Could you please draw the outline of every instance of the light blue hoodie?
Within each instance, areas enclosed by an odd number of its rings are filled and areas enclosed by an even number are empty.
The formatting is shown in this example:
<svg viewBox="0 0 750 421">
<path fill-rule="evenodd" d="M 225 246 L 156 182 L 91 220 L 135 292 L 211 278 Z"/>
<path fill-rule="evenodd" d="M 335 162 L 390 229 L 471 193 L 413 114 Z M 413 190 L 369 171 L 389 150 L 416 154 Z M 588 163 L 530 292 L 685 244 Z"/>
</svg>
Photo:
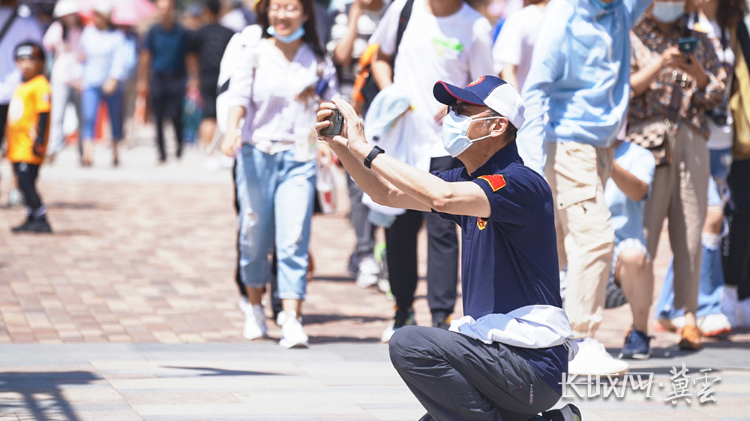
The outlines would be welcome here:
<svg viewBox="0 0 750 421">
<path fill-rule="evenodd" d="M 595 0 L 552 0 L 546 9 L 545 16 L 533 53 L 531 69 L 526 81 L 523 93 L 526 121 L 518 135 L 518 150 L 526 165 L 543 175 L 546 158 L 544 141 L 574 141 L 604 148 L 610 146 L 619 131 L 630 100 L 630 30 L 653 0 L 615 0 L 608 5 Z"/>
</svg>

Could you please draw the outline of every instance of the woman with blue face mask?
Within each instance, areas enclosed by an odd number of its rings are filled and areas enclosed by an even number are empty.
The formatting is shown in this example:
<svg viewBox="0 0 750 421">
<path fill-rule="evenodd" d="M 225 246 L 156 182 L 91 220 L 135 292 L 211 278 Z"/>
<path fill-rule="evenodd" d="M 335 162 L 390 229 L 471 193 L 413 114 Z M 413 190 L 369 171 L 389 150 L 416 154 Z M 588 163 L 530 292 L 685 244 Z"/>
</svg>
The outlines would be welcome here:
<svg viewBox="0 0 750 421">
<path fill-rule="evenodd" d="M 679 345 L 683 349 L 694 350 L 702 348 L 701 332 L 696 325 L 696 313 L 698 306 L 698 291 L 702 254 L 701 238 L 708 207 L 709 152 L 706 144 L 709 137 L 708 112 L 722 103 L 727 76 L 707 35 L 689 29 L 684 1 L 670 1 L 656 0 L 652 8 L 634 28 L 631 34 L 632 57 L 631 74 L 632 97 L 628 115 L 628 137 L 635 139 L 648 131 L 647 127 L 654 127 L 662 134 L 667 134 L 666 142 L 672 157 L 656 167 L 652 188 L 645 205 L 643 219 L 647 260 L 655 257 L 664 220 L 668 219 L 668 229 L 674 257 L 674 307 L 685 311 L 685 320 Z M 626 349 L 640 349 L 648 354 L 647 314 L 651 301 L 651 293 L 640 294 L 637 290 L 652 290 L 653 282 L 645 279 L 632 281 L 624 291 L 634 313 L 634 325 L 626 341 Z M 663 123 L 666 119 L 669 123 L 665 128 Z"/>
<path fill-rule="evenodd" d="M 258 22 L 263 34 L 260 39 L 247 43 L 229 82 L 228 103 L 230 107 L 226 133 L 221 148 L 227 156 L 236 156 L 237 197 L 240 205 L 239 229 L 240 271 L 251 306 L 246 307 L 245 338 L 254 339 L 266 336 L 266 322 L 261 301 L 264 288 L 271 276 L 268 254 L 274 249 L 277 257 L 278 294 L 282 301 L 283 312 L 276 321 L 282 326 L 281 347 L 307 347 L 308 338 L 301 325 L 301 306 L 305 297 L 309 263 L 309 245 L 315 186 L 316 165 L 331 165 L 331 154 L 328 146 L 318 144 L 314 126 L 320 99 L 330 99 L 339 92 L 333 62 L 326 57 L 316 34 L 313 0 L 261 0 L 258 5 Z"/>
</svg>

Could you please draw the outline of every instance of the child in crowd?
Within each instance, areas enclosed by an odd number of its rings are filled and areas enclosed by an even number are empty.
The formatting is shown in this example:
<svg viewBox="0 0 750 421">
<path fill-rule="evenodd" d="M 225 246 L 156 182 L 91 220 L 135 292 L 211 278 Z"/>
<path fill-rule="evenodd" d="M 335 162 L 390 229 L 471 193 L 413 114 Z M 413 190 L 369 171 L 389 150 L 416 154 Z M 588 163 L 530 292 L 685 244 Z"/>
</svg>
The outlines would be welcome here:
<svg viewBox="0 0 750 421">
<path fill-rule="evenodd" d="M 12 165 L 27 206 L 28 219 L 25 223 L 12 229 L 13 232 L 28 232 L 51 233 L 51 228 L 46 218 L 46 211 L 36 190 L 36 181 L 43 159 L 48 141 L 49 131 L 50 95 L 51 91 L 49 82 L 43 73 L 45 62 L 45 55 L 41 46 L 34 42 L 23 42 L 15 48 L 15 58 L 22 77 L 22 84 L 16 88 L 9 106 L 7 130 L 8 143 L 7 156 Z"/>
</svg>

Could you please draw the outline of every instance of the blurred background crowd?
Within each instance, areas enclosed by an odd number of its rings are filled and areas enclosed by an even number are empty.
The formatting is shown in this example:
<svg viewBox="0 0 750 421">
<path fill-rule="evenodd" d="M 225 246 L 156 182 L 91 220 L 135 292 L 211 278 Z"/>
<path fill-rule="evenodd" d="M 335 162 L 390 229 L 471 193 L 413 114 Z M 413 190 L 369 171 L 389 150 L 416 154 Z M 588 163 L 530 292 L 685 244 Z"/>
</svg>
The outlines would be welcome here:
<svg viewBox="0 0 750 421">
<path fill-rule="evenodd" d="M 16 46 L 25 41 L 38 42 L 44 49 L 51 96 L 46 159 L 51 162 L 65 146 L 78 148 L 82 167 L 93 166 L 93 150 L 102 139 L 112 150 L 112 166 L 120 165 L 120 143 L 149 121 L 155 122 L 156 164 L 165 163 L 170 149 L 179 160 L 187 143 L 210 153 L 220 149 L 234 159 L 238 229 L 236 278 L 246 318 L 244 336 L 251 340 L 266 335 L 266 312 L 261 299 L 270 287 L 274 319 L 283 329 L 282 347 L 307 346 L 301 317 L 306 285 L 315 264 L 308 248 L 313 211 L 327 211 L 332 206 L 330 168 L 337 160 L 324 144 L 318 144 L 312 127 L 319 102 L 340 95 L 353 103 L 362 116 L 368 138 L 404 161 L 429 171 L 444 171 L 462 165 L 443 148 L 440 139 L 445 108 L 432 97 L 432 86 L 438 79 L 462 86 L 485 75 L 500 75 L 528 99 L 540 86 L 538 75 L 548 70 L 532 64 L 577 54 L 564 43 L 534 48 L 548 14 L 557 0 L 403 0 L 0 0 L 0 63 L 0 114 L 4 128 L 15 90 L 24 82 L 16 65 Z M 634 322 L 627 340 L 640 351 L 622 357 L 649 358 L 648 333 L 654 283 L 652 263 L 665 218 L 675 258 L 655 310 L 658 329 L 682 330 L 686 348 L 700 349 L 700 336 L 711 336 L 750 326 L 750 78 L 750 40 L 745 22 L 748 6 L 744 0 L 630 1 L 571 0 L 603 15 L 616 7 L 642 8 L 629 35 L 623 27 L 608 35 L 627 38 L 630 74 L 619 74 L 631 85 L 630 103 L 625 115 L 610 116 L 622 130 L 618 136 L 595 146 L 615 159 L 597 194 L 608 204 L 603 219 L 608 228 L 589 238 L 575 237 L 595 216 L 582 216 L 557 230 L 566 309 L 576 307 L 587 327 L 578 331 L 591 351 L 584 354 L 589 366 L 620 373 L 624 365 L 608 356 L 593 338 L 604 309 L 630 304 Z M 433 215 L 378 206 L 348 177 L 352 224 L 358 242 L 349 259 L 349 270 L 360 287 L 378 287 L 394 297 L 397 309 L 381 340 L 387 342 L 396 329 L 415 323 L 412 307 L 417 283 L 417 233 L 426 226 L 428 242 L 428 300 L 435 328 L 448 328 L 456 302 L 459 277 L 459 241 L 455 225 Z M 612 52 L 587 37 L 585 23 L 580 23 L 580 34 L 574 37 L 589 62 L 570 65 L 566 71 L 575 73 Z M 649 152 L 639 146 L 657 121 L 669 120 L 667 147 Z M 29 204 L 27 193 L 14 189 L 4 194 L 11 205 Z M 580 114 L 594 126 L 604 119 L 593 106 Z M 166 144 L 165 122 L 174 129 L 175 147 Z M 565 86 L 572 93 L 598 85 L 595 79 L 587 86 Z M 590 285 L 578 285 L 584 277 L 594 279 Z M 40 215 L 41 201 L 29 217 Z M 596 175 L 596 167 L 584 171 Z"/>
</svg>

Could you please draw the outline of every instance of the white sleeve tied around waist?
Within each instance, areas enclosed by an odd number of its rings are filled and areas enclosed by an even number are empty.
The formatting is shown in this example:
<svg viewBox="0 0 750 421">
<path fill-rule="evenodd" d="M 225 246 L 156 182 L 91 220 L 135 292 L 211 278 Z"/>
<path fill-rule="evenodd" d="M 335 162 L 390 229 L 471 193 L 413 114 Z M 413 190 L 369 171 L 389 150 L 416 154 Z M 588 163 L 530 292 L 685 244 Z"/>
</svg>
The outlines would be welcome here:
<svg viewBox="0 0 750 421">
<path fill-rule="evenodd" d="M 573 332 L 564 310 L 558 307 L 546 305 L 530 305 L 512 311 L 507 314 L 490 314 L 475 320 L 470 316 L 465 316 L 460 319 L 452 321 L 450 331 L 457 332 L 489 344 L 496 342 L 516 347 L 534 349 L 549 348 L 560 345 L 564 345 L 568 352 L 568 361 L 572 360 L 578 352 L 578 346 L 573 337 Z"/>
</svg>

